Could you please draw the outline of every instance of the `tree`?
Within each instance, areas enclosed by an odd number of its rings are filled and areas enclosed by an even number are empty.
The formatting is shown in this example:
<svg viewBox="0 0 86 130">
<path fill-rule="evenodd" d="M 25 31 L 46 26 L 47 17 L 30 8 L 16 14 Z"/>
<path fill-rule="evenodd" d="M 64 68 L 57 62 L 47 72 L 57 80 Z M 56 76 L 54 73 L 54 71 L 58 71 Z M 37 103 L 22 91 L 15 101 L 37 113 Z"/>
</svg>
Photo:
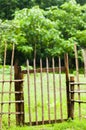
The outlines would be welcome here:
<svg viewBox="0 0 86 130">
<path fill-rule="evenodd" d="M 82 32 L 82 34 L 85 32 L 86 28 L 86 6 L 81 6 L 78 4 L 73 0 L 69 1 L 71 2 L 67 2 L 60 6 L 60 8 L 56 6 L 53 6 L 49 8 L 46 10 L 41 9 L 37 6 L 34 7 L 30 9 L 25 9 L 27 8 L 15 12 L 14 19 L 12 20 L 7 20 L 3 22 L 1 20 L 1 34 L 0 36 L 3 42 L 4 41 L 3 39 L 5 39 L 9 45 L 12 43 L 16 43 L 16 50 L 19 54 L 19 52 L 27 56 L 30 51 L 29 56 L 34 57 L 43 57 L 47 55 L 55 55 L 59 54 L 60 55 L 65 52 L 70 52 L 73 50 L 74 44 L 76 41 L 81 47 L 81 43 L 83 45 L 85 45 L 83 41 L 81 39 L 85 38 L 84 37 L 83 34 L 81 38 L 80 37 Z"/>
<path fill-rule="evenodd" d="M 0 0 L 0 18 L 3 19 L 13 19 L 14 18 L 14 14 L 16 10 L 19 10 L 25 8 L 30 8 L 36 5 L 39 5 L 39 7 L 44 9 L 51 6 L 55 6 L 55 5 L 59 6 L 65 2 L 67 1 L 67 2 L 70 0 L 52 0 L 54 1 L 50 0 Z"/>
<path fill-rule="evenodd" d="M 66 3 L 61 6 L 60 9 L 57 7 L 51 7 L 47 13 L 45 14 L 47 18 L 48 18 L 53 21 L 56 22 L 58 29 L 61 33 L 60 36 L 63 40 L 62 39 L 63 45 L 63 49 L 67 51 L 69 50 L 70 51 L 73 47 L 74 40 L 77 38 L 75 36 L 77 31 L 79 28 L 79 30 L 83 28 L 83 24 L 82 24 L 83 22 L 80 15 L 81 11 L 81 10 L 80 6 L 74 3 L 68 2 L 70 3 Z M 67 48 L 68 46 L 69 48 L 69 49 Z"/>
<path fill-rule="evenodd" d="M 76 36 L 78 40 L 79 45 L 82 49 L 82 54 L 84 62 L 84 66 L 85 78 L 86 76 L 86 30 L 82 31 L 78 31 Z"/>
<path fill-rule="evenodd" d="M 1 22 L 0 27 L 0 44 L 1 42 L 0 46 L 2 49 L 1 50 L 1 54 L 3 51 L 5 42 L 8 46 L 8 52 L 11 52 L 12 48 L 12 45 L 15 44 L 16 46 L 15 51 L 18 52 L 23 53 L 24 57 L 25 56 L 23 52 L 26 51 L 24 52 L 28 51 L 28 54 L 30 52 L 32 48 L 28 46 L 26 46 L 26 40 L 24 32 L 21 31 L 20 25 L 18 21 L 16 19 L 15 21 L 13 20 L 9 21 L 11 20 L 7 20 L 3 22 L 1 20 L 0 24 Z M 9 61 L 11 54 L 9 53 L 8 59 L 8 63 L 11 63 Z M 22 49 L 21 47 L 22 44 Z"/>
<path fill-rule="evenodd" d="M 45 11 L 44 11 L 37 6 L 30 9 L 24 9 L 18 12 L 16 12 L 15 16 L 15 20 L 19 20 L 21 26 L 22 32 L 23 30 L 26 35 L 26 38 L 28 42 L 26 44 L 32 47 L 33 49 L 33 53 L 35 58 L 36 56 L 36 54 L 40 56 L 41 54 L 41 56 L 45 54 L 46 52 L 47 54 L 48 49 L 46 48 L 50 48 L 48 47 L 53 46 L 53 43 L 58 43 L 59 45 L 60 39 L 59 34 L 60 34 L 56 28 L 55 28 L 57 23 L 53 22 L 44 16 Z M 37 53 L 35 52 L 38 51 Z"/>
<path fill-rule="evenodd" d="M 76 0 L 76 2 L 81 4 L 82 5 L 86 4 L 86 0 Z"/>
</svg>

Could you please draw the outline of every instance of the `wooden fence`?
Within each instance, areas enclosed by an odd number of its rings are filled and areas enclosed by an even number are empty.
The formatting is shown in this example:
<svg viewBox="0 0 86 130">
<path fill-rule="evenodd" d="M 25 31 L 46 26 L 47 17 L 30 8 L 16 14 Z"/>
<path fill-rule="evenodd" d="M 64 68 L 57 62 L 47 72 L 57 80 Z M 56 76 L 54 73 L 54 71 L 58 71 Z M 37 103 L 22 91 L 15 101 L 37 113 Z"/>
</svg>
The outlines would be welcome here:
<svg viewBox="0 0 86 130">
<path fill-rule="evenodd" d="M 70 111 L 70 116 L 73 120 L 74 118 L 74 111 L 75 111 L 74 107 L 75 103 L 78 103 L 78 116 L 81 120 L 82 114 L 81 109 L 82 111 L 81 106 L 81 104 L 85 104 L 86 106 L 86 81 L 84 81 L 80 82 L 81 78 L 80 80 L 79 70 L 78 55 L 77 47 L 75 44 L 74 48 L 75 56 L 76 71 L 76 80 L 74 76 L 70 77 L 69 88 L 69 98 L 70 108 L 69 108 L 71 112 Z M 83 79 L 86 80 L 86 79 L 83 74 Z M 84 119 L 85 117 L 86 112 L 84 115 Z M 83 109 L 85 109 L 84 106 Z"/>
<path fill-rule="evenodd" d="M 49 61 L 47 57 L 46 60 L 46 68 L 43 68 L 42 65 L 42 59 L 40 59 L 40 68 L 38 69 L 36 69 L 36 62 L 34 58 L 33 65 L 34 70 L 29 70 L 29 62 L 27 59 L 27 70 L 22 70 L 23 75 L 24 74 L 27 74 L 28 93 L 27 97 L 28 99 L 28 107 L 29 105 L 28 112 L 28 117 L 29 119 L 27 123 L 26 121 L 26 124 L 31 125 L 35 125 L 52 123 L 61 122 L 67 119 L 67 114 L 65 114 L 66 116 L 65 116 L 66 118 L 64 118 L 62 102 L 63 102 L 62 91 L 62 83 L 61 72 L 64 71 L 65 73 L 65 67 L 61 67 L 61 60 L 59 56 L 58 60 L 59 66 L 57 67 L 55 67 L 55 61 L 53 57 L 52 60 L 52 68 L 49 67 Z M 31 110 L 31 102 L 33 102 L 31 99 L 32 97 L 31 98 L 32 93 L 31 88 L 33 87 L 33 91 L 34 92 L 33 96 L 34 100 L 34 107 L 35 111 L 33 116 L 33 114 Z M 41 108 L 40 106 L 41 112 L 40 117 L 37 116 L 40 114 L 38 114 L 40 110 L 39 111 L 38 105 L 39 99 L 40 97 Z M 45 117 L 45 109 L 44 111 L 45 105 L 45 101 L 47 102 L 47 106 L 46 104 L 47 110 L 47 117 Z M 33 86 L 32 85 L 32 80 L 30 80 L 30 76 L 31 72 L 33 75 Z M 51 108 L 51 99 L 53 100 L 52 104 L 53 110 Z M 51 112 L 53 111 L 53 117 L 52 119 Z M 37 79 L 39 83 L 40 82 L 38 87 L 37 81 Z M 56 84 L 56 80 L 58 80 L 58 84 Z M 59 106 L 58 108 L 57 103 L 58 101 Z M 58 118 L 57 113 L 59 113 L 59 117 Z M 66 109 L 65 113 L 67 113 L 67 108 Z M 50 74 L 48 73 L 51 73 L 51 77 L 49 76 Z M 66 99 L 66 94 L 65 95 L 65 101 Z M 65 102 L 65 107 L 66 105 L 66 100 Z M 34 116 L 34 119 L 32 119 L 33 117 Z M 37 78 L 38 76 L 39 78 L 39 79 Z M 39 77 L 38 75 L 39 72 Z M 58 94 L 57 92 L 58 89 Z M 45 80 L 44 78 L 45 76 Z M 52 76 L 52 80 L 51 78 Z M 40 88 L 40 92 L 39 90 Z M 65 91 L 66 92 L 66 88 Z M 58 99 L 57 97 L 58 95 Z M 45 98 L 46 96 L 46 100 Z M 41 119 L 38 119 L 39 118 Z"/>
<path fill-rule="evenodd" d="M 7 47 L 8 46 L 5 46 L 4 57 L 4 62 L 2 72 L 1 71 L 2 75 L 0 82 L 0 127 L 2 128 L 4 124 L 5 119 L 7 120 L 6 123 L 9 127 L 13 121 L 13 125 L 15 121 L 16 125 L 25 125 L 23 124 L 32 125 L 47 124 L 66 121 L 69 118 L 74 118 L 74 114 L 75 108 L 74 110 L 74 105 L 77 101 L 78 105 L 79 112 L 79 116 L 81 119 L 81 103 L 86 103 L 86 100 L 81 99 L 81 93 L 86 93 L 86 89 L 82 91 L 80 86 L 86 84 L 85 82 L 81 83 L 80 81 L 79 74 L 78 55 L 76 45 L 74 50 L 75 52 L 76 74 L 76 80 L 73 76 L 69 75 L 69 71 L 68 54 L 64 54 L 64 64 L 62 67 L 62 62 L 60 57 L 57 57 L 57 60 L 54 60 L 54 58 L 52 58 L 52 65 L 49 66 L 49 61 L 47 57 L 46 60 L 46 66 L 44 69 L 43 66 L 42 59 L 40 59 L 40 67 L 36 69 L 36 61 L 34 58 L 33 63 L 33 69 L 30 70 L 30 62 L 31 61 L 27 60 L 26 65 L 26 69 L 24 70 L 23 71 L 16 61 L 14 65 L 14 54 L 15 46 L 13 45 L 11 61 L 11 65 L 9 69 L 8 67 L 9 72 L 7 72 L 6 67 Z M 78 98 L 75 97 L 77 96 L 74 96 L 77 92 L 78 94 Z M 77 88 L 79 89 L 74 89 L 77 84 Z M 56 67 L 55 63 L 56 64 L 58 65 Z"/>
<path fill-rule="evenodd" d="M 24 100 L 22 94 L 23 96 L 23 89 L 22 87 L 23 79 L 21 75 L 21 71 L 19 67 L 18 69 L 17 66 L 13 67 L 14 65 L 13 66 L 14 56 L 14 51 L 15 47 L 13 44 L 12 55 L 11 60 L 11 64 L 10 68 L 6 68 L 6 63 L 7 51 L 7 47 L 5 44 L 4 58 L 4 62 L 3 67 L 1 73 L 2 73 L 2 77 L 0 77 L 1 81 L 0 79 L 0 129 L 2 129 L 2 127 L 4 123 L 4 122 L 7 124 L 4 124 L 10 126 L 11 122 L 15 123 L 15 122 L 11 121 L 15 118 L 14 116 L 16 115 L 16 124 L 21 124 L 25 123 L 22 121 L 24 121 L 23 116 L 24 118 L 24 112 L 23 108 L 24 104 Z M 14 74 L 14 67 L 15 69 L 15 77 Z M 5 71 L 9 70 L 8 71 L 8 72 Z M 6 120 L 6 123 L 5 121 L 3 120 Z"/>
</svg>

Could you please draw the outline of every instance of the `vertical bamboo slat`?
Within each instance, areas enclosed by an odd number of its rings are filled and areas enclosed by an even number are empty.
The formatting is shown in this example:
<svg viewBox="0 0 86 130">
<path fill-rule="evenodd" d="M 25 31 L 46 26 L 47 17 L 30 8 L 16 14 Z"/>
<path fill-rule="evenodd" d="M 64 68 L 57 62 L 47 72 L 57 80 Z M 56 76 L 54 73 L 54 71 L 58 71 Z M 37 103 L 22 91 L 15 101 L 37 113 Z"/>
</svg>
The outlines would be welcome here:
<svg viewBox="0 0 86 130">
<path fill-rule="evenodd" d="M 74 45 L 75 57 L 76 69 L 77 82 L 79 82 L 79 69 L 78 56 L 77 48 L 76 44 Z M 79 118 L 81 118 L 81 104 L 79 102 Z M 78 98 L 80 101 L 80 93 L 78 93 Z M 78 91 L 80 91 L 80 85 L 78 85 Z"/>
<path fill-rule="evenodd" d="M 60 110 L 61 120 L 63 120 L 63 116 L 62 105 L 62 90 L 61 77 L 61 60 L 59 56 L 59 85 L 60 97 Z"/>
<path fill-rule="evenodd" d="M 53 88 L 54 100 L 54 114 L 55 124 L 56 122 L 56 115 L 57 117 L 56 110 L 56 91 L 55 78 L 55 67 L 54 58 L 52 58 L 52 62 L 53 72 Z"/>
<path fill-rule="evenodd" d="M 40 71 L 41 69 L 40 75 L 41 87 L 41 96 L 42 108 L 42 124 L 44 124 L 44 102 L 43 95 L 44 97 L 43 92 L 43 84 L 42 71 L 42 59 L 40 59 Z"/>
<path fill-rule="evenodd" d="M 11 62 L 10 75 L 10 80 L 9 93 L 9 101 L 11 101 L 11 95 L 12 83 L 12 70 L 14 58 L 14 49 L 15 47 L 13 43 L 12 53 Z M 8 126 L 10 126 L 10 113 L 11 107 L 11 103 L 9 103 L 8 112 L 9 113 L 8 116 Z"/>
<path fill-rule="evenodd" d="M 71 102 L 71 113 L 70 111 L 71 117 L 70 115 L 71 119 L 74 119 L 74 102 Z M 74 84 L 71 84 L 70 87 L 70 91 L 74 91 Z M 74 77 L 72 75 L 70 78 L 70 82 L 73 83 L 74 83 Z M 71 98 L 70 96 L 71 100 L 74 100 L 74 93 L 71 93 Z"/>
<path fill-rule="evenodd" d="M 38 119 L 37 106 L 37 94 L 36 81 L 36 62 L 34 57 L 34 90 L 35 102 L 35 111 L 36 121 L 36 125 L 38 125 Z"/>
<path fill-rule="evenodd" d="M 50 118 L 50 96 L 49 83 L 49 65 L 48 58 L 46 58 L 46 63 L 47 75 L 47 92 L 48 96 L 47 94 L 48 102 L 48 117 L 49 123 L 51 123 Z"/>
<path fill-rule="evenodd" d="M 65 67 L 66 81 L 66 91 L 67 105 L 67 113 L 69 119 L 70 117 L 70 111 L 71 111 L 70 107 L 70 103 L 69 90 L 69 65 L 68 56 L 67 52 L 64 56 Z"/>
<path fill-rule="evenodd" d="M 2 91 L 1 98 L 1 102 L 3 102 L 3 99 L 4 93 L 3 95 L 4 87 L 4 75 L 5 71 L 6 59 L 7 46 L 7 44 L 5 44 L 4 59 L 4 63 L 3 67 L 2 80 L 3 80 L 2 84 L 2 88 L 1 93 Z M 1 109 L 0 122 L 0 127 L 2 130 L 2 117 L 3 107 L 3 103 L 1 105 Z"/>
<path fill-rule="evenodd" d="M 28 90 L 28 101 L 29 113 L 29 119 L 30 125 L 32 125 L 31 118 L 31 110 L 30 97 L 30 82 L 29 77 L 30 79 L 29 72 L 29 61 L 27 59 L 27 78 Z"/>
</svg>

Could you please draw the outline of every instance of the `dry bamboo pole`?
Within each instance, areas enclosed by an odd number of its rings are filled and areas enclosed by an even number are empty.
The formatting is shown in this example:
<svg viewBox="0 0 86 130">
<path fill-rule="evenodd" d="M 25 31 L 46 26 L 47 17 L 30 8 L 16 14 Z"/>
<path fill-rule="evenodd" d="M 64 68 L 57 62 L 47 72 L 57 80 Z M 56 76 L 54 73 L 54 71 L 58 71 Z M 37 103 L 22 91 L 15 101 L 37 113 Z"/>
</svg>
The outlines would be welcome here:
<svg viewBox="0 0 86 130">
<path fill-rule="evenodd" d="M 69 65 L 68 56 L 67 52 L 64 56 L 65 68 L 66 82 L 66 91 L 67 105 L 67 110 L 68 118 L 70 118 L 70 110 L 71 112 L 70 105 L 70 100 L 69 87 Z"/>
<path fill-rule="evenodd" d="M 37 93 L 36 80 L 36 61 L 34 57 L 34 92 L 35 104 L 35 115 L 36 121 L 36 125 L 38 125 L 38 119 L 37 106 Z"/>
<path fill-rule="evenodd" d="M 24 93 L 21 91 L 22 92 L 18 92 L 10 91 L 12 92 L 7 91 L 9 92 L 5 91 L 7 92 L 3 91 L 3 93 L 4 94 L 9 94 L 10 93 L 14 94 L 18 94 L 22 93 L 20 94 Z M 2 92 L 0 92 L 1 95 L 2 93 Z"/>
<path fill-rule="evenodd" d="M 44 97 L 43 90 L 43 83 L 42 70 L 42 59 L 40 59 L 40 72 L 41 70 L 40 75 L 41 87 L 41 96 L 42 108 L 42 124 L 44 124 L 44 102 L 43 95 Z"/>
<path fill-rule="evenodd" d="M 30 125 L 32 125 L 31 118 L 31 110 L 30 97 L 30 79 L 29 81 L 30 77 L 29 74 L 30 76 L 29 69 L 29 61 L 27 59 L 27 78 L 28 90 L 28 103 L 29 111 L 28 109 L 29 113 L 29 119 Z"/>
<path fill-rule="evenodd" d="M 7 83 L 12 82 L 23 82 L 25 80 L 21 79 L 19 80 L 0 80 L 0 83 L 2 83 L 5 82 L 3 83 L 9 82 Z"/>
<path fill-rule="evenodd" d="M 70 113 L 71 117 L 70 115 L 71 119 L 74 119 L 74 102 L 72 102 L 73 99 L 74 101 L 74 93 L 71 93 L 70 97 L 71 99 L 71 112 Z M 74 92 L 74 84 L 71 84 L 70 86 L 70 90 Z M 71 76 L 70 78 L 70 82 L 74 83 L 74 76 Z"/>
<path fill-rule="evenodd" d="M 79 69 L 78 56 L 77 48 L 76 44 L 74 45 L 75 57 L 76 69 L 77 82 L 79 82 Z M 79 118 L 81 118 L 81 104 L 79 102 Z M 78 98 L 80 101 L 80 93 L 78 93 Z M 78 85 L 78 91 L 80 91 L 80 85 Z"/>
<path fill-rule="evenodd" d="M 15 45 L 13 43 L 12 53 L 11 62 L 10 75 L 10 80 L 9 93 L 9 101 L 12 101 L 11 100 L 11 94 L 12 84 L 11 80 L 12 82 L 12 70 L 14 58 L 14 53 Z M 11 103 L 9 102 L 8 113 L 9 113 L 8 116 L 8 126 L 10 126 L 10 115 L 11 107 Z"/>
<path fill-rule="evenodd" d="M 5 71 L 6 59 L 7 46 L 7 44 L 5 44 L 4 59 L 4 63 L 3 67 L 2 80 L 3 80 L 2 84 L 2 88 L 1 93 L 2 91 L 1 98 L 1 102 L 3 102 L 4 92 L 3 94 L 4 88 L 4 75 Z M 0 121 L 0 129 L 2 129 L 2 117 L 3 107 L 3 103 L 1 104 L 1 108 Z"/>
<path fill-rule="evenodd" d="M 61 76 L 61 58 L 59 56 L 59 85 L 60 97 L 60 110 L 61 120 L 63 120 L 63 116 L 62 103 L 62 89 Z"/>
<path fill-rule="evenodd" d="M 56 109 L 56 90 L 55 77 L 55 65 L 54 58 L 52 58 L 52 62 L 53 72 L 53 88 L 54 100 L 54 114 L 55 124 L 56 122 L 56 116 L 57 118 Z"/>
<path fill-rule="evenodd" d="M 50 118 L 50 96 L 49 83 L 49 71 L 48 70 L 49 66 L 49 62 L 47 57 L 46 59 L 46 63 L 47 75 L 47 92 L 48 104 L 48 117 L 49 123 L 51 123 Z"/>
</svg>

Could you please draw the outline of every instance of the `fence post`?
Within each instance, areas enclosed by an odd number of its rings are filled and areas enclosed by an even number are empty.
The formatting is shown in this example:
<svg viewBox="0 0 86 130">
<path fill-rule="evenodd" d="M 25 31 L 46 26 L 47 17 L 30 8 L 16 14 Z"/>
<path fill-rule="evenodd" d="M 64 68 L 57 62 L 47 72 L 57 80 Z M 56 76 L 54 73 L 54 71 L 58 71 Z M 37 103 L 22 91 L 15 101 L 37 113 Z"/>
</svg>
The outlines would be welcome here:
<svg viewBox="0 0 86 130">
<path fill-rule="evenodd" d="M 23 74 L 21 72 L 21 68 L 22 67 L 18 66 L 17 61 L 16 64 L 14 66 L 14 76 L 15 80 L 21 80 L 16 82 L 15 83 L 15 100 L 16 104 L 15 102 L 16 116 L 16 125 L 24 125 L 24 101 L 23 88 Z"/>
<path fill-rule="evenodd" d="M 74 84 L 70 84 L 70 90 L 71 94 L 70 99 L 71 97 L 70 101 L 71 105 L 70 103 L 70 110 L 71 108 L 70 115 L 71 119 L 74 119 L 74 100 L 73 102 L 74 98 Z M 70 83 L 74 83 L 74 76 L 71 76 L 70 79 Z"/>
<path fill-rule="evenodd" d="M 67 52 L 64 56 L 65 67 L 66 81 L 66 90 L 67 104 L 67 110 L 68 118 L 70 118 L 70 103 L 69 90 L 69 65 L 68 60 L 68 56 Z"/>
</svg>

